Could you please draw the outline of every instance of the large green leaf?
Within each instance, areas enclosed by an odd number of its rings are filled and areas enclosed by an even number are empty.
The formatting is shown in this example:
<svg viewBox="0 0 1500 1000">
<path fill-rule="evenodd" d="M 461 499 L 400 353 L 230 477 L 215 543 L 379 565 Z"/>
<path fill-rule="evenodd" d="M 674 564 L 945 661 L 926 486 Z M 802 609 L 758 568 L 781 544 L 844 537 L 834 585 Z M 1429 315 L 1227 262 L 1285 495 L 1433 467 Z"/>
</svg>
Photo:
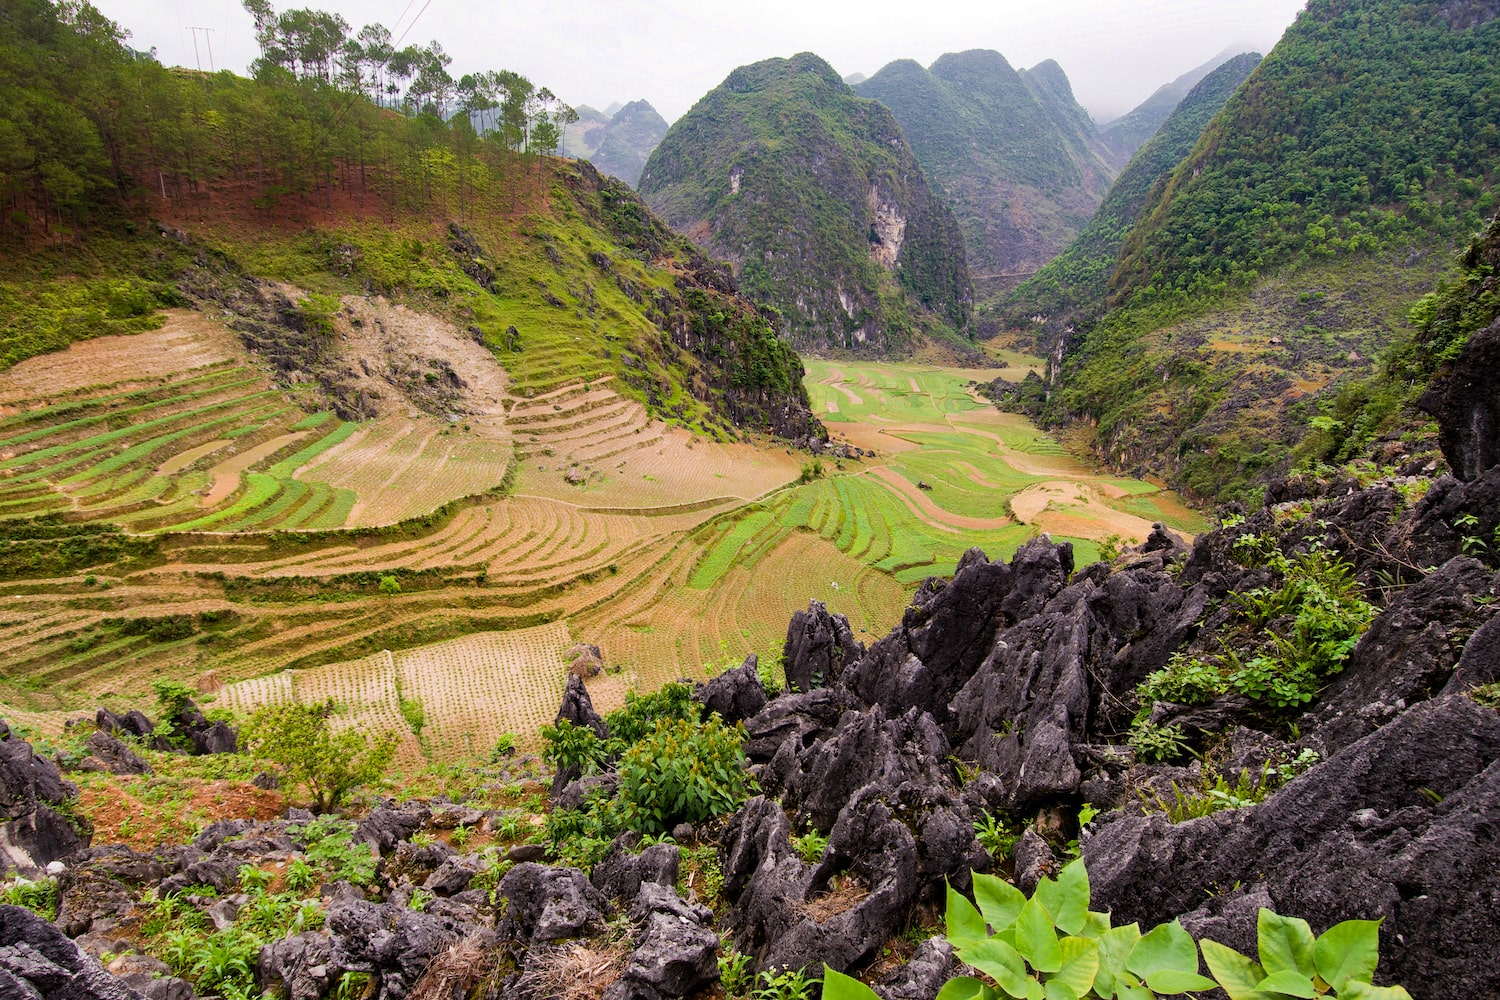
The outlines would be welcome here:
<svg viewBox="0 0 1500 1000">
<path fill-rule="evenodd" d="M 1096 978 L 1094 989 L 1102 997 L 1112 997 L 1126 978 L 1133 983 L 1134 979 L 1126 970 L 1126 963 L 1133 949 L 1141 937 L 1138 925 L 1134 923 L 1107 930 L 1098 939 L 1100 966 Z"/>
<path fill-rule="evenodd" d="M 1318 975 L 1338 993 L 1343 994 L 1349 981 L 1370 984 L 1378 964 L 1379 935 L 1378 931 L 1381 921 L 1350 920 L 1335 925 L 1317 939 L 1314 949 L 1314 959 Z"/>
<path fill-rule="evenodd" d="M 1282 971 L 1270 975 L 1258 984 L 1257 989 L 1263 993 L 1274 993 L 1311 1000 L 1315 1000 L 1318 994 L 1311 979 L 1292 971 Z"/>
<path fill-rule="evenodd" d="M 1301 919 L 1281 916 L 1266 908 L 1260 908 L 1258 919 L 1259 958 L 1268 976 L 1282 971 L 1295 972 L 1310 979 L 1317 973 L 1314 957 L 1315 939 L 1307 922 Z"/>
<path fill-rule="evenodd" d="M 1072 936 L 1061 939 L 1059 946 L 1062 953 L 1061 967 L 1049 978 L 1049 982 L 1058 981 L 1065 983 L 1080 997 L 1085 995 L 1094 987 L 1100 964 L 1098 943 L 1090 939 Z"/>
<path fill-rule="evenodd" d="M 1018 951 L 1003 941 L 996 938 L 987 938 L 957 951 L 958 958 L 994 980 L 1006 994 L 1018 1000 L 1027 996 L 1030 979 L 1026 972 L 1025 962 Z"/>
<path fill-rule="evenodd" d="M 999 932 L 1009 927 L 1015 922 L 1026 902 L 1026 896 L 1014 886 L 994 876 L 975 873 L 973 876 L 975 899 L 985 920 L 994 931 Z"/>
<path fill-rule="evenodd" d="M 1155 989 L 1153 975 L 1162 971 L 1196 973 L 1198 968 L 1198 952 L 1192 938 L 1177 920 L 1170 923 L 1157 926 L 1139 939 L 1126 962 L 1126 968 L 1144 980 L 1147 985 Z"/>
<path fill-rule="evenodd" d="M 1052 973 L 1061 968 L 1062 954 L 1053 922 L 1045 906 L 1034 896 L 1022 909 L 1015 926 L 1017 949 L 1031 966 L 1041 972 Z"/>
<path fill-rule="evenodd" d="M 1056 879 L 1043 879 L 1038 885 L 1034 898 L 1039 899 L 1047 909 L 1055 925 L 1066 933 L 1076 935 L 1082 932 L 1087 923 L 1090 898 L 1090 886 L 1083 859 L 1079 858 L 1064 867 Z"/>
<path fill-rule="evenodd" d="M 1096 940 L 1111 929 L 1111 914 L 1107 912 L 1088 911 L 1087 918 L 1084 928 L 1078 932 L 1079 936 L 1088 937 Z"/>
<path fill-rule="evenodd" d="M 1053 979 L 1046 982 L 1044 986 L 1046 1000 L 1079 1000 L 1079 994 L 1063 981 Z"/>
<path fill-rule="evenodd" d="M 1119 986 L 1115 995 L 1117 1000 L 1156 1000 L 1155 996 L 1150 990 L 1138 985 L 1131 984 Z"/>
<path fill-rule="evenodd" d="M 1412 1000 L 1410 995 L 1402 986 L 1381 987 L 1355 981 L 1351 981 L 1339 996 L 1339 1000 Z"/>
<path fill-rule="evenodd" d="M 946 925 L 946 933 L 949 941 L 957 950 L 987 937 L 985 919 L 968 899 L 954 889 L 951 884 L 947 886 Z"/>
<path fill-rule="evenodd" d="M 1193 991 L 1212 990 L 1216 984 L 1211 980 L 1196 973 L 1172 969 L 1159 969 L 1146 979 L 1147 985 L 1156 993 L 1164 995 L 1175 995 Z"/>
<path fill-rule="evenodd" d="M 973 977 L 956 977 L 945 984 L 935 1000 L 994 1000 L 996 994 L 993 988 Z"/>
<path fill-rule="evenodd" d="M 1246 956 L 1217 942 L 1206 939 L 1200 942 L 1204 959 L 1212 975 L 1231 1000 L 1257 1000 L 1257 986 L 1265 977 L 1262 967 Z"/>
<path fill-rule="evenodd" d="M 833 970 L 825 964 L 822 995 L 825 1000 L 880 1000 L 877 994 L 866 985 L 848 976 Z"/>
</svg>

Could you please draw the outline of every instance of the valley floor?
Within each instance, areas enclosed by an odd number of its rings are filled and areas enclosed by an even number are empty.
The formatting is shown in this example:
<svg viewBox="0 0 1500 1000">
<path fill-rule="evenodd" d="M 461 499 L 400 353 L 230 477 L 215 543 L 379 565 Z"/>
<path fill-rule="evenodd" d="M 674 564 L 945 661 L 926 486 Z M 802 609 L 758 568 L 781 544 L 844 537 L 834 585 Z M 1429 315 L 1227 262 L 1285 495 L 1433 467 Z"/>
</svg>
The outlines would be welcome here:
<svg viewBox="0 0 1500 1000">
<path fill-rule="evenodd" d="M 1080 565 L 1145 536 L 1157 520 L 1190 535 L 1204 523 L 1155 484 L 1098 475 L 1021 417 L 997 412 L 974 387 L 1026 369 L 963 370 L 921 365 L 809 361 L 807 381 L 814 409 L 835 437 L 817 463 L 770 440 L 715 444 L 654 420 L 600 377 L 541 393 L 515 393 L 484 351 L 445 325 L 375 299 L 346 298 L 340 348 L 380 415 L 350 423 L 318 410 L 314 392 L 286 391 L 210 316 L 178 312 L 157 332 L 89 341 L 0 373 L 0 516 L 16 529 L 48 515 L 115 541 L 88 573 L 18 573 L 0 585 L 0 715 L 48 731 L 96 705 L 141 706 L 158 676 L 187 680 L 220 706 L 243 710 L 284 699 L 335 702 L 341 725 L 404 732 L 403 766 L 474 755 L 507 731 L 529 743 L 555 710 L 574 643 L 598 644 L 611 671 L 590 683 L 601 709 L 621 704 L 626 691 L 711 673 L 752 653 L 776 661 L 790 615 L 816 598 L 871 633 L 898 617 L 922 578 L 947 574 L 973 545 L 999 558 L 1042 532 L 1074 543 Z M 428 722 L 420 741 L 405 723 L 402 702 L 421 704 Z M 413 405 L 432 384 L 461 386 L 432 405 Z"/>
</svg>

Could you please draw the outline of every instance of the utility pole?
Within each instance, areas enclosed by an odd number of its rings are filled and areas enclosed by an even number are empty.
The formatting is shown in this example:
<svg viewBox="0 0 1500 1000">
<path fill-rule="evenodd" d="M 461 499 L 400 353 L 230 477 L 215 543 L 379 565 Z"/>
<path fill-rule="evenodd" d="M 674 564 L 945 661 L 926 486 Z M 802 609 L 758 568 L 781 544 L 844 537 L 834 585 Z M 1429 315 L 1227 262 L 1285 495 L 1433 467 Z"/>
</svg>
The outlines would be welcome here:
<svg viewBox="0 0 1500 1000">
<path fill-rule="evenodd" d="M 203 27 L 189 26 L 185 28 L 192 33 L 193 41 L 198 70 L 201 74 L 201 61 L 197 41 L 197 33 L 201 31 L 205 34 L 205 41 L 210 59 L 210 72 L 216 72 L 213 57 L 211 43 L 211 35 L 214 29 Z"/>
</svg>

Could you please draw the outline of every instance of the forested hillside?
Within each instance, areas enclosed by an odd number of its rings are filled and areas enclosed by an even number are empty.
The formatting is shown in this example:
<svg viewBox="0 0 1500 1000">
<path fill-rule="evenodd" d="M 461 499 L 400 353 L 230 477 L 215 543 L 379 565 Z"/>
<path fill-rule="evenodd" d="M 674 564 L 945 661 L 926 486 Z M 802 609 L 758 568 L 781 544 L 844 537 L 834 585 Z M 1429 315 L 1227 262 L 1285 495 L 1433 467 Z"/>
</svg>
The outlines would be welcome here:
<svg viewBox="0 0 1500 1000">
<path fill-rule="evenodd" d="M 579 120 L 564 127 L 563 154 L 589 160 L 604 174 L 618 178 L 634 186 L 647 159 L 667 132 L 668 124 L 648 101 L 638 100 L 620 107 L 610 116 L 589 107 L 578 107 Z"/>
<path fill-rule="evenodd" d="M 656 415 L 714 433 L 754 428 L 802 437 L 812 428 L 796 354 L 778 341 L 770 321 L 736 293 L 732 277 L 659 223 L 625 185 L 550 157 L 572 112 L 547 90 L 507 70 L 451 78 L 440 43 L 397 49 L 378 24 L 353 33 L 338 15 L 302 10 L 279 14 L 252 0 L 262 52 L 253 78 L 169 70 L 128 48 L 124 33 L 90 6 L 23 0 L 0 25 L 0 191 L 4 192 L 1 357 L 4 366 L 83 337 L 149 328 L 159 306 L 217 302 L 241 279 L 273 278 L 314 294 L 390 294 L 457 322 L 493 351 L 519 388 L 542 391 L 562 374 L 577 379 L 608 375 Z M 253 346 L 288 371 L 316 375 L 339 406 L 343 379 L 320 375 L 319 323 L 293 317 L 270 342 L 262 335 Z"/>
<path fill-rule="evenodd" d="M 1153 192 L 1194 147 L 1205 127 L 1260 61 L 1259 54 L 1245 54 L 1228 61 L 1207 76 L 1185 96 L 1158 131 L 1136 154 L 1120 175 L 1097 212 L 1069 247 L 1006 296 L 1003 306 L 1012 325 L 1025 325 L 1036 317 L 1044 319 L 1043 331 L 1053 336 L 1078 317 L 1096 316 L 1103 306 L 1110 275 L 1114 269 L 1121 246 Z"/>
<path fill-rule="evenodd" d="M 782 311 L 797 347 L 901 353 L 925 333 L 967 332 L 973 297 L 961 235 L 950 211 L 928 186 L 894 116 L 878 102 L 858 97 L 821 58 L 806 53 L 739 68 L 675 124 L 647 164 L 638 186 L 655 211 L 711 253 L 731 261 L 747 294 Z"/>
<path fill-rule="evenodd" d="M 1054 61 L 1018 73 L 998 51 L 975 50 L 943 56 L 927 70 L 912 60 L 895 61 L 855 88 L 860 95 L 878 100 L 893 111 L 923 168 L 942 189 L 962 229 L 977 292 L 981 300 L 1018 283 L 1063 249 L 1091 217 L 1110 185 L 1115 172 L 1104 160 L 1093 122 L 1073 97 L 1067 77 Z"/>
<path fill-rule="evenodd" d="M 1052 419 L 1086 419 L 1099 457 L 1128 467 L 1154 469 L 1204 497 L 1236 495 L 1293 464 L 1293 450 L 1343 385 L 1370 375 L 1383 351 L 1404 335 L 1407 311 L 1451 261 L 1451 254 L 1495 211 L 1492 185 L 1500 148 L 1500 72 L 1500 3 L 1315 0 L 1206 130 L 1193 151 L 1152 194 L 1123 247 L 1106 296 L 1114 311 L 1075 339 L 1046 411 Z"/>
</svg>

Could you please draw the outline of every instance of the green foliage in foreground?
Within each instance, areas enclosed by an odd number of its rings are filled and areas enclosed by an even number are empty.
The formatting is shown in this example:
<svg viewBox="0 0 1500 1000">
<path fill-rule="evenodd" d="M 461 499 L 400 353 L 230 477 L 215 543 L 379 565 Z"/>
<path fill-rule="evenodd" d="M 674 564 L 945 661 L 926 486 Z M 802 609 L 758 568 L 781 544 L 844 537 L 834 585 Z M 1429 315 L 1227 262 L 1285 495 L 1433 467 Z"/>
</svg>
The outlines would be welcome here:
<svg viewBox="0 0 1500 1000">
<path fill-rule="evenodd" d="M 1261 909 L 1258 920 L 1258 961 L 1208 939 L 1197 944 L 1177 920 L 1142 933 L 1137 923 L 1114 927 L 1109 913 L 1090 911 L 1090 887 L 1083 861 L 1067 865 L 1055 879 L 1043 879 L 1031 899 L 997 877 L 974 873 L 975 902 L 948 888 L 946 934 L 959 959 L 986 978 L 963 976 L 948 981 L 938 1000 L 1146 1000 L 1222 988 L 1231 1000 L 1268 1000 L 1277 996 L 1347 1000 L 1411 1000 L 1405 988 L 1372 986 L 1379 957 L 1379 921 L 1346 920 L 1317 937 L 1306 922 Z M 874 1000 L 877 994 L 859 982 L 825 967 L 823 1000 Z M 1199 948 L 1213 978 L 1200 975 Z"/>
<path fill-rule="evenodd" d="M 333 734 L 328 721 L 332 706 L 311 706 L 289 704 L 266 707 L 255 712 L 240 733 L 244 753 L 272 763 L 288 783 L 307 787 L 315 811 L 326 813 L 336 807 L 353 790 L 380 780 L 394 756 L 398 739 L 391 733 L 379 734 L 372 740 L 356 728 Z"/>
<path fill-rule="evenodd" d="M 14 881 L 0 885 L 0 903 L 27 908 L 49 921 L 55 919 L 57 911 L 58 895 L 58 886 L 55 879 L 47 878 L 34 881 L 18 876 Z"/>
<path fill-rule="evenodd" d="M 671 683 L 652 695 L 628 698 L 626 707 L 605 717 L 611 737 L 602 740 L 591 728 L 577 726 L 564 719 L 542 729 L 545 758 L 561 770 L 576 766 L 584 775 L 613 768 L 619 782 L 612 798 L 590 797 L 580 809 L 557 809 L 548 817 L 547 836 L 555 856 L 579 867 L 590 868 L 616 833 L 629 829 L 648 836 L 665 834 L 681 823 L 696 823 L 732 812 L 751 794 L 754 784 L 745 765 L 742 726 L 727 726 L 717 714 L 700 722 L 687 685 Z"/>
<path fill-rule="evenodd" d="M 1147 718 L 1155 702 L 1202 705 L 1233 691 L 1246 696 L 1272 715 L 1301 710 L 1338 673 L 1378 610 L 1362 597 L 1350 566 L 1319 547 L 1294 557 L 1282 553 L 1269 538 L 1249 534 L 1236 541 L 1236 556 L 1244 563 L 1272 568 L 1282 580 L 1278 586 L 1258 588 L 1233 597 L 1237 615 L 1230 627 L 1243 630 L 1251 641 L 1269 635 L 1270 645 L 1247 662 L 1227 646 L 1217 657 L 1191 657 L 1179 652 L 1138 686 L 1135 694 L 1141 708 L 1130 737 L 1131 745 L 1147 760 L 1171 760 L 1187 750 L 1178 731 L 1152 725 Z"/>
</svg>

